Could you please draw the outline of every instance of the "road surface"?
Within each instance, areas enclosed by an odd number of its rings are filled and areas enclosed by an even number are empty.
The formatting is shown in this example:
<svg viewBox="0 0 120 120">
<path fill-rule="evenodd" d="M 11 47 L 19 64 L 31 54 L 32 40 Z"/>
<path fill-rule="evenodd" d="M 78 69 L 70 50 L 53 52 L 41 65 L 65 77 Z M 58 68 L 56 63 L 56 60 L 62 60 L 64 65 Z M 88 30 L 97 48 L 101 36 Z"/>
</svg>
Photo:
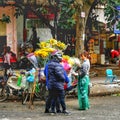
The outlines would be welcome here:
<svg viewBox="0 0 120 120">
<path fill-rule="evenodd" d="M 89 110 L 85 111 L 80 111 L 78 108 L 78 103 L 77 98 L 67 98 L 66 100 L 67 108 L 71 113 L 70 115 L 58 114 L 54 115 L 46 114 L 44 112 L 44 108 L 45 102 L 43 101 L 35 101 L 34 104 L 34 110 L 32 110 L 28 109 L 28 105 L 21 105 L 21 102 L 19 101 L 9 100 L 5 102 L 0 103 L 0 120 L 120 120 L 120 96 L 105 96 L 103 97 L 90 97 L 90 101 L 91 107 Z"/>
</svg>

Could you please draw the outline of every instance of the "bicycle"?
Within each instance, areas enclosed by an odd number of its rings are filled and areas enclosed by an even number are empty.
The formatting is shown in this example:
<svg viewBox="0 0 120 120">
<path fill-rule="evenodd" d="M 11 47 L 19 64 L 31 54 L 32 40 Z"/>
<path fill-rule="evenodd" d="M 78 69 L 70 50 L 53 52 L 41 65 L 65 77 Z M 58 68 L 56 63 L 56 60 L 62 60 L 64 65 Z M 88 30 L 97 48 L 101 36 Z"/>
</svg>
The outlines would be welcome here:
<svg viewBox="0 0 120 120">
<path fill-rule="evenodd" d="M 27 82 L 27 85 L 26 90 L 25 88 L 22 94 L 22 104 L 24 105 L 28 103 L 29 103 L 29 108 L 33 109 L 33 103 L 35 99 L 42 100 L 46 100 L 46 98 L 48 94 L 46 88 L 45 80 L 41 79 L 40 79 L 38 76 L 39 80 L 34 80 L 34 82 L 32 83 Z M 32 108 L 31 106 L 32 104 Z"/>
</svg>

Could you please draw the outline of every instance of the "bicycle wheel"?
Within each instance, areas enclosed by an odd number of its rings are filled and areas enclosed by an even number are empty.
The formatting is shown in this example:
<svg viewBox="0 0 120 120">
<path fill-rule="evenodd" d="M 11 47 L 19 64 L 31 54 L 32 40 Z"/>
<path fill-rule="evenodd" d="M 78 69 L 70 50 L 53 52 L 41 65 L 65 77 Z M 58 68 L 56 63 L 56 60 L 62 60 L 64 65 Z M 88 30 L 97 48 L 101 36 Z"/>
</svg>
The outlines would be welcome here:
<svg viewBox="0 0 120 120">
<path fill-rule="evenodd" d="M 8 86 L 0 86 L 0 102 L 2 102 L 8 99 L 9 95 L 9 90 Z"/>
<path fill-rule="evenodd" d="M 46 99 L 48 95 L 48 90 L 47 92 L 45 83 L 41 83 L 43 82 L 39 83 L 39 91 L 35 92 L 35 98 L 42 100 L 46 100 Z"/>
</svg>

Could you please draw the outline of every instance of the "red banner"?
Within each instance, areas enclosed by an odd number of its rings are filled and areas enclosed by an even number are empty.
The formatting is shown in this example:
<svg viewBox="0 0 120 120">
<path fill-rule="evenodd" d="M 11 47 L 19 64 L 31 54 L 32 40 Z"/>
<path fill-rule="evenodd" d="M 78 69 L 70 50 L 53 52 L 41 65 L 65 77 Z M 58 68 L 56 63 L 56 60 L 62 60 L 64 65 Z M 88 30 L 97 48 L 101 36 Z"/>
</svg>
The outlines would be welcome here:
<svg viewBox="0 0 120 120">
<path fill-rule="evenodd" d="M 32 19 L 30 18 L 38 19 L 39 17 L 32 12 L 28 12 L 27 14 L 27 18 Z M 52 14 L 47 14 L 43 15 L 44 17 L 50 20 L 53 20 L 55 16 L 53 15 L 55 14 L 50 13 Z"/>
<path fill-rule="evenodd" d="M 37 18 L 39 17 L 32 12 L 28 12 L 27 14 L 27 18 L 31 19 L 32 18 Z"/>
</svg>

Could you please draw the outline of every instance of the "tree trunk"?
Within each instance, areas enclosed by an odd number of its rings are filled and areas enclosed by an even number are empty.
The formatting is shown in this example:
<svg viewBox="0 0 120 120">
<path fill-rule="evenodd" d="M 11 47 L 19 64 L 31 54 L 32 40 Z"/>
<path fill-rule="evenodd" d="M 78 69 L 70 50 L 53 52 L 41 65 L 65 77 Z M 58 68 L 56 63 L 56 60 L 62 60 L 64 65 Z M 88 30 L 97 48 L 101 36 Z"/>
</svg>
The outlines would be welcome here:
<svg viewBox="0 0 120 120">
<path fill-rule="evenodd" d="M 79 54 L 84 50 L 84 46 L 85 32 L 85 28 L 87 19 L 90 11 L 89 11 L 91 7 L 91 5 L 86 3 L 86 2 L 83 1 L 85 0 L 80 0 L 82 1 L 78 1 L 80 2 L 79 7 L 76 8 L 76 41 L 75 56 L 78 57 L 79 57 Z M 81 16 L 81 12 L 84 12 L 85 13 L 85 17 L 83 17 Z M 94 0 L 91 0 L 90 3 L 93 4 Z"/>
<path fill-rule="evenodd" d="M 78 11 L 77 10 L 76 17 L 76 43 L 75 52 L 75 56 L 78 57 L 80 52 L 80 27 L 79 29 L 80 21 L 80 16 Z"/>
<path fill-rule="evenodd" d="M 83 36 L 85 35 L 85 21 L 84 17 L 81 17 L 81 15 L 82 9 L 78 10 L 77 9 L 76 15 L 77 13 L 76 20 L 76 42 L 75 55 L 77 57 L 79 57 L 79 55 L 84 49 L 84 40 Z"/>
</svg>

